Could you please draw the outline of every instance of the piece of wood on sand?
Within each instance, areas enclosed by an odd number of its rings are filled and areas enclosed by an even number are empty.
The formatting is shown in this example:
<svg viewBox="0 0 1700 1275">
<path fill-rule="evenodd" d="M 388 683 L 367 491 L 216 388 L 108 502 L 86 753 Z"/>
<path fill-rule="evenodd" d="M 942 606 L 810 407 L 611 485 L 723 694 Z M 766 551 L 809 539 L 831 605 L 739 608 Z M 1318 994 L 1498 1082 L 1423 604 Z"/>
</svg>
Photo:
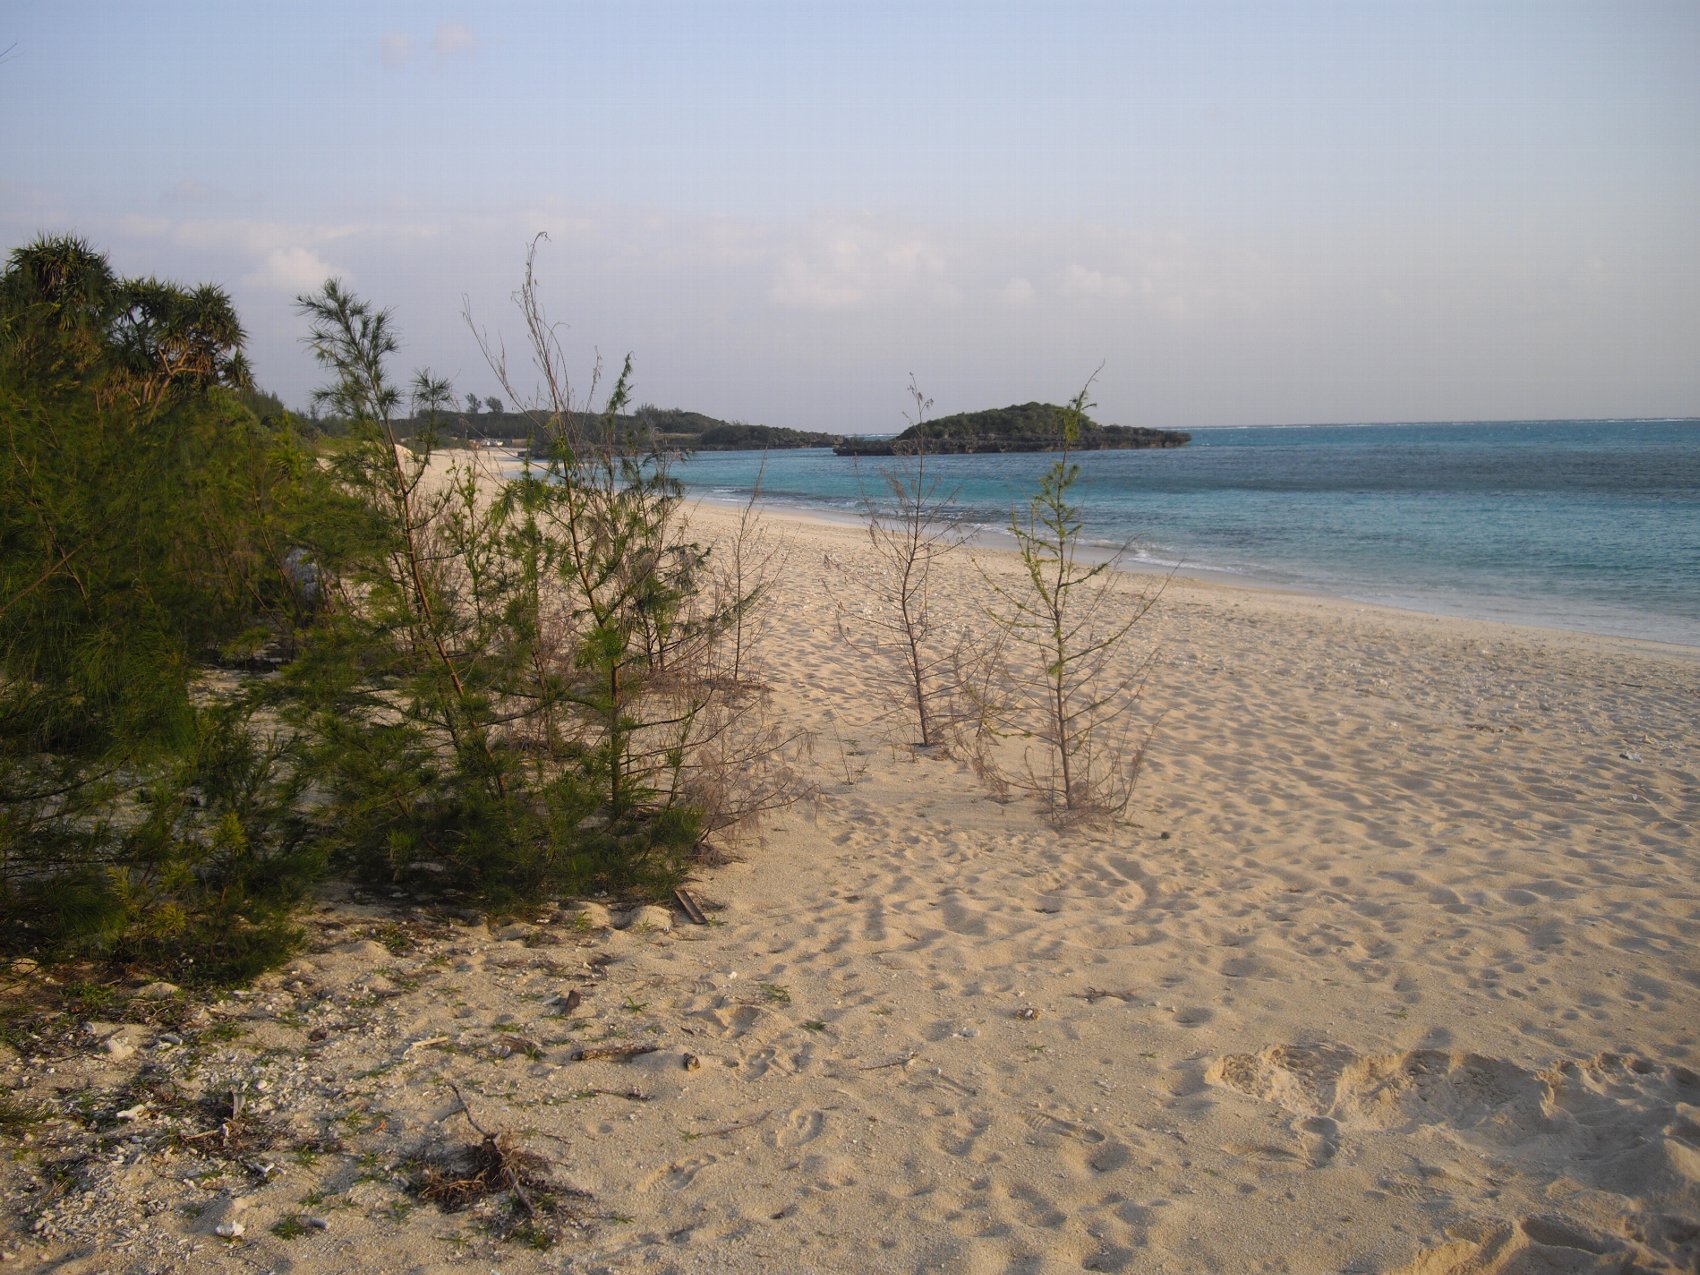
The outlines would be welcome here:
<svg viewBox="0 0 1700 1275">
<path fill-rule="evenodd" d="M 700 905 L 689 891 L 681 887 L 674 891 L 673 897 L 682 912 L 695 924 L 704 925 L 708 924 L 708 917 Z"/>
<path fill-rule="evenodd" d="M 658 1051 L 659 1046 L 651 1044 L 617 1045 L 590 1046 L 573 1051 L 569 1056 L 570 1061 L 582 1061 L 605 1060 L 628 1061 L 632 1058 Z"/>
</svg>

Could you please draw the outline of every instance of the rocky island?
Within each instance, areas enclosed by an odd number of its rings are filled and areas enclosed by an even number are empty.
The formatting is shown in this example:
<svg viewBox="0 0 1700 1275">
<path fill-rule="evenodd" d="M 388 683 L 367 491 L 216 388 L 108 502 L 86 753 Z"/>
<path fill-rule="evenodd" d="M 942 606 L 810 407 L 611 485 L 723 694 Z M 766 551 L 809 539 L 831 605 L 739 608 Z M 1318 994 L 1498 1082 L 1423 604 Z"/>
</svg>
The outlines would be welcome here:
<svg viewBox="0 0 1700 1275">
<path fill-rule="evenodd" d="M 1059 450 L 1067 409 L 1053 404 L 1031 403 L 953 415 L 919 423 L 892 438 L 846 438 L 833 449 L 840 456 L 879 456 L 909 454 L 968 454 Z M 1073 450 L 1172 448 L 1187 445 L 1191 435 L 1178 431 L 1101 424 L 1081 415 L 1078 436 L 1069 444 Z"/>
</svg>

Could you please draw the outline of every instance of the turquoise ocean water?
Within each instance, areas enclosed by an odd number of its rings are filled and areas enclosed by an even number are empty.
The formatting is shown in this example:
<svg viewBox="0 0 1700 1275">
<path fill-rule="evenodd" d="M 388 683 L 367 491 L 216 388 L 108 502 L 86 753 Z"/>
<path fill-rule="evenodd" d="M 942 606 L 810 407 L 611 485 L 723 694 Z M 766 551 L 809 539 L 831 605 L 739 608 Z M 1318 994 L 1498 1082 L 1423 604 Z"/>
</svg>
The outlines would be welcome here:
<svg viewBox="0 0 1700 1275">
<path fill-rule="evenodd" d="M 1131 539 L 1133 563 L 1220 573 L 1264 583 L 1431 612 L 1542 625 L 1700 646 L 1700 420 L 1619 420 L 1200 428 L 1183 450 L 1084 453 L 1078 494 L 1089 540 L 1107 547 Z M 765 461 L 763 495 L 775 507 L 854 515 L 864 489 L 878 496 L 885 459 L 850 460 L 819 450 L 769 453 L 709 453 L 687 459 L 675 471 L 692 494 L 730 500 L 748 493 Z M 929 458 L 928 465 L 954 493 L 957 515 L 996 536 L 1054 458 L 1030 454 Z"/>
</svg>

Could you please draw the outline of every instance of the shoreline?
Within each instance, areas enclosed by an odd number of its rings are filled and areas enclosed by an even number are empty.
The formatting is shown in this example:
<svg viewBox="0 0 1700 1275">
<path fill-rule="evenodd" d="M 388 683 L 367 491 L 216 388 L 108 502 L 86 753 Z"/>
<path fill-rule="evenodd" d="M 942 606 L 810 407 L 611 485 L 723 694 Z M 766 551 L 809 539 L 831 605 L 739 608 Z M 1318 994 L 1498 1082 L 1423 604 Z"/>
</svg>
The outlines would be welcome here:
<svg viewBox="0 0 1700 1275">
<path fill-rule="evenodd" d="M 1184 564 L 1173 567 L 1126 558 L 1117 567 L 1123 574 L 1146 579 L 1170 579 L 1185 586 L 1243 592 L 1253 595 L 1307 600 L 1349 608 L 1362 608 L 1420 619 L 1490 626 L 1534 637 L 1569 638 L 1623 643 L 1632 649 L 1700 662 L 1700 634 L 1693 643 L 1545 624 L 1527 619 L 1504 618 L 1467 611 L 1430 609 L 1420 605 L 1357 598 L 1313 586 Z M 867 521 L 859 514 L 793 505 L 757 504 L 759 515 L 776 523 L 790 522 L 865 531 Z M 1009 534 L 994 528 L 980 528 L 964 546 L 1013 557 L 1017 551 Z M 728 496 L 713 496 L 687 490 L 683 503 L 736 514 L 747 502 Z M 1087 544 L 1080 555 L 1085 562 L 1104 561 L 1111 551 Z"/>
<path fill-rule="evenodd" d="M 1547 601 L 1487 595 L 1401 595 L 1390 591 L 1372 595 L 1335 589 L 1325 582 L 1285 578 L 1281 573 L 1213 567 L 1203 564 L 1143 559 L 1131 554 L 1120 563 L 1121 571 L 1140 576 L 1173 576 L 1226 587 L 1330 599 L 1349 605 L 1369 606 L 1421 615 L 1500 625 L 1537 632 L 1588 635 L 1700 654 L 1700 620 L 1678 615 L 1628 615 L 1610 608 L 1598 613 L 1592 625 L 1560 622 L 1575 610 L 1587 614 L 1591 604 L 1559 599 Z M 765 499 L 758 505 L 765 516 L 838 525 L 866 526 L 860 512 L 799 503 L 778 503 Z M 987 548 L 1014 553 L 1014 540 L 1002 526 L 977 524 L 970 541 Z M 686 487 L 683 501 L 730 509 L 742 509 L 748 496 L 719 493 Z M 1088 540 L 1082 543 L 1082 559 L 1093 563 L 1113 555 L 1112 547 Z M 496 449 L 510 465 L 521 463 L 511 448 Z M 1336 426 L 1300 425 L 1293 429 L 1332 428 Z M 1218 429 L 1267 428 L 1235 426 Z M 1474 422 L 1451 422 L 1463 426 Z"/>
</svg>

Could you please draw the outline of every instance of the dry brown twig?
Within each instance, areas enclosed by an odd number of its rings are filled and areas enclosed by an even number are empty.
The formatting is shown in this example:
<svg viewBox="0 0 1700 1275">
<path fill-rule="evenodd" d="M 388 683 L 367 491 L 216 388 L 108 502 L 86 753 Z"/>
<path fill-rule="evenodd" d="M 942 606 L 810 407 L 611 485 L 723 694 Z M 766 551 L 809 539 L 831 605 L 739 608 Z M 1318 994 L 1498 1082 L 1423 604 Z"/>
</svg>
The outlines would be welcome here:
<svg viewBox="0 0 1700 1275">
<path fill-rule="evenodd" d="M 478 1122 L 460 1089 L 452 1080 L 448 1085 L 460 1104 L 458 1110 L 481 1138 L 481 1143 L 466 1149 L 460 1163 L 451 1168 L 445 1161 L 426 1165 L 415 1185 L 415 1194 L 447 1212 L 459 1212 L 482 1198 L 506 1190 L 523 1209 L 529 1222 L 536 1223 L 544 1214 L 532 1193 L 554 1192 L 554 1188 L 541 1171 L 547 1168 L 547 1160 L 516 1146 L 507 1134 L 489 1130 Z"/>
<path fill-rule="evenodd" d="M 627 1061 L 632 1058 L 657 1051 L 660 1047 L 652 1044 L 632 1045 L 590 1046 L 576 1050 L 569 1056 L 570 1061 L 618 1060 Z"/>
</svg>

